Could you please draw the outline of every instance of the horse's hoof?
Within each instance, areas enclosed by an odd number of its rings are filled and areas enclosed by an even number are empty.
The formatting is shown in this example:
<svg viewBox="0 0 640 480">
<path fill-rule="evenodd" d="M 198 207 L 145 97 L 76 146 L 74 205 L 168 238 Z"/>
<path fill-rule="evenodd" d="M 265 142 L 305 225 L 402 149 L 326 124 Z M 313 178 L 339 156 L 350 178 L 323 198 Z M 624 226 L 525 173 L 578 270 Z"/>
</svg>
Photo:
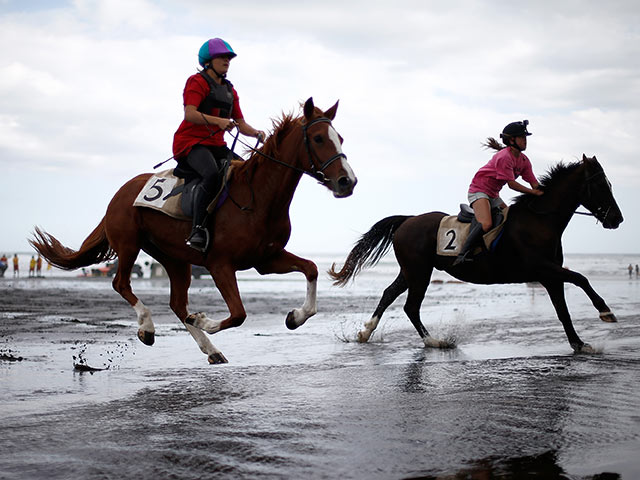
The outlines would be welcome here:
<svg viewBox="0 0 640 480">
<path fill-rule="evenodd" d="M 285 321 L 285 324 L 288 329 L 293 330 L 297 329 L 299 326 L 295 319 L 294 311 L 290 311 L 292 312 L 289 312 Z"/>
<path fill-rule="evenodd" d="M 601 312 L 599 316 L 602 321 L 604 322 L 613 323 L 617 322 L 617 319 L 615 315 L 611 312 Z"/>
<path fill-rule="evenodd" d="M 596 349 L 594 348 L 590 345 L 585 343 L 579 346 L 573 346 L 574 352 L 574 353 L 581 354 L 593 354 L 597 353 Z"/>
<path fill-rule="evenodd" d="M 433 337 L 428 336 L 423 338 L 423 342 L 425 347 L 429 348 L 440 349 L 453 349 L 457 347 L 456 341 L 450 339 L 440 340 Z"/>
<path fill-rule="evenodd" d="M 368 342 L 369 339 L 371 334 L 367 331 L 359 331 L 357 334 L 357 341 L 360 343 L 364 343 Z"/>
<path fill-rule="evenodd" d="M 211 364 L 221 364 L 228 363 L 228 361 L 224 355 L 220 352 L 208 355 L 208 363 Z"/>
<path fill-rule="evenodd" d="M 141 342 L 148 346 L 152 346 L 153 345 L 155 340 L 155 336 L 154 332 L 150 332 L 141 330 L 138 330 L 137 336 Z"/>
</svg>

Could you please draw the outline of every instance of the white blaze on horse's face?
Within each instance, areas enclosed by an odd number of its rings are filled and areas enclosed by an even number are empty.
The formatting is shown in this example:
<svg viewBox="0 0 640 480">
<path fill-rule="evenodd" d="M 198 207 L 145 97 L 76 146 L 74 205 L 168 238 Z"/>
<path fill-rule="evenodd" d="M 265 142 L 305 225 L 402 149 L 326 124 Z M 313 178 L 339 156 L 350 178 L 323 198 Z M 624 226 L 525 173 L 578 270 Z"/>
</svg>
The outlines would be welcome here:
<svg viewBox="0 0 640 480">
<path fill-rule="evenodd" d="M 334 190 L 334 197 L 343 197 L 351 194 L 357 182 L 357 179 L 346 158 L 344 156 L 340 158 L 342 168 L 346 175 L 346 177 L 341 177 L 338 181 L 339 190 Z M 337 132 L 332 125 L 329 125 L 328 132 L 328 138 L 334 143 L 337 155 L 342 153 L 340 138 Z M 340 184 L 347 186 L 351 186 L 347 194 Z"/>
</svg>

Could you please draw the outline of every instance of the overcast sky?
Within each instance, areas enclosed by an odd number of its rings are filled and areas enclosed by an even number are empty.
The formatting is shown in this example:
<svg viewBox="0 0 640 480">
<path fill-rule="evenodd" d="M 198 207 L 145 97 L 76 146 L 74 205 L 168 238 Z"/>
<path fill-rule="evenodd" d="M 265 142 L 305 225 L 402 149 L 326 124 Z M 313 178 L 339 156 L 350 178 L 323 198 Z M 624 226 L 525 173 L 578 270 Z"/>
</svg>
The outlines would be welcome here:
<svg viewBox="0 0 640 480">
<path fill-rule="evenodd" d="M 626 220 L 617 231 L 605 230 L 590 217 L 574 217 L 564 236 L 566 253 L 640 253 L 640 211 L 637 207 L 640 190 L 637 133 L 640 122 L 640 7 L 637 1 L 386 1 L 160 1 L 128 0 L 26 1 L 0 0 L 0 215 L 0 254 L 28 250 L 27 238 L 37 224 L 76 249 L 104 215 L 109 200 L 124 182 L 170 156 L 173 134 L 182 118 L 182 93 L 186 78 L 197 71 L 197 50 L 208 37 L 223 37 L 237 52 L 228 76 L 238 90 L 246 120 L 256 128 L 267 130 L 283 112 L 299 112 L 299 104 L 311 96 L 324 109 L 341 100 L 334 126 L 344 138 L 343 148 L 359 180 L 353 197 L 338 200 L 308 177 L 302 179 L 291 208 L 293 232 L 288 249 L 294 253 L 335 252 L 339 261 L 361 234 L 384 216 L 440 210 L 455 214 L 473 175 L 492 155 L 480 146 L 487 136 L 498 136 L 506 123 L 530 119 L 528 156 L 538 177 L 557 161 L 572 162 L 585 155 L 598 157 L 611 182 Z M 510 199 L 513 194 L 505 186 L 503 198 Z"/>
</svg>

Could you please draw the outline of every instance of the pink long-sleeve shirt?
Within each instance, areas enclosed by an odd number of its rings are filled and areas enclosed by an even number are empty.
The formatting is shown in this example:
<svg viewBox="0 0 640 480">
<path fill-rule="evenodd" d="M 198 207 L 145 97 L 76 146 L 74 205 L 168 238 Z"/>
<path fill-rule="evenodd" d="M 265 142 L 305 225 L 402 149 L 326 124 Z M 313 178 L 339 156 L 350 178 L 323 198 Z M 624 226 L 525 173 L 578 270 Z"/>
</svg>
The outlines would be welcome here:
<svg viewBox="0 0 640 480">
<path fill-rule="evenodd" d="M 499 193 L 503 186 L 509 181 L 514 180 L 521 176 L 526 181 L 530 184 L 537 184 L 538 182 L 533 172 L 531 163 L 527 156 L 521 152 L 518 157 L 514 156 L 510 148 L 503 148 L 492 157 L 490 161 L 477 172 L 473 179 L 469 188 L 469 193 L 482 192 L 493 198 L 499 197 Z"/>
</svg>

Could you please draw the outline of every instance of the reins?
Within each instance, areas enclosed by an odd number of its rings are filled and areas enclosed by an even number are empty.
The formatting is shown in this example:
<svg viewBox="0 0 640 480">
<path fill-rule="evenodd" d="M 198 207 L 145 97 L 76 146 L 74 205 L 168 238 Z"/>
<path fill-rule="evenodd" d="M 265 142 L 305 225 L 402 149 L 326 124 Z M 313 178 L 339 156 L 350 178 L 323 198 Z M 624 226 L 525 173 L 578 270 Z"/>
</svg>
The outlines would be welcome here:
<svg viewBox="0 0 640 480">
<path fill-rule="evenodd" d="M 318 167 L 316 165 L 313 159 L 318 157 L 312 147 L 307 134 L 307 130 L 312 126 L 319 123 L 327 123 L 331 124 L 331 119 L 324 117 L 320 117 L 302 125 L 303 133 L 303 140 L 308 157 L 310 166 L 309 170 L 291 165 L 272 156 L 266 154 L 257 148 L 259 142 L 257 142 L 255 147 L 252 147 L 242 140 L 239 140 L 239 130 L 236 134 L 231 151 L 238 141 L 253 152 L 271 161 L 303 174 L 309 175 L 320 183 L 325 183 L 326 181 L 323 171 L 339 158 L 346 158 L 345 154 L 341 152 L 334 155 Z"/>
<path fill-rule="evenodd" d="M 587 177 L 581 187 L 579 193 L 581 197 L 586 188 L 587 191 L 587 195 L 590 196 L 591 181 L 597 177 L 604 176 L 604 172 L 600 171 Z M 527 207 L 533 212 L 537 214 L 544 215 L 548 215 L 558 213 L 554 211 L 546 211 L 548 212 L 537 211 L 533 208 L 532 203 L 536 198 L 532 198 L 527 204 Z M 587 216 L 591 216 L 596 218 L 596 223 L 601 220 L 597 218 L 595 213 L 589 212 L 583 212 L 576 210 L 571 214 Z M 611 209 L 611 206 L 609 206 L 604 213 L 603 219 L 606 219 Z M 601 207 L 596 210 L 600 211 Z"/>
<path fill-rule="evenodd" d="M 237 129 L 231 149 L 232 153 L 237 142 L 242 144 L 255 154 L 257 154 L 273 162 L 303 174 L 309 175 L 321 184 L 323 184 L 327 181 L 323 171 L 339 158 L 346 158 L 345 154 L 341 152 L 334 155 L 325 162 L 318 168 L 313 160 L 314 156 L 318 158 L 309 141 L 307 133 L 308 128 L 319 123 L 327 123 L 331 124 L 331 120 L 326 117 L 320 117 L 302 125 L 303 133 L 303 140 L 308 157 L 310 166 L 310 170 L 308 170 L 289 164 L 263 152 L 257 148 L 260 142 L 259 138 L 254 147 L 239 139 L 239 129 Z M 242 206 L 234 200 L 229 191 L 228 186 L 225 187 L 229 197 L 234 204 L 240 209 L 244 211 L 250 211 L 255 199 L 255 193 L 248 177 L 248 171 L 244 171 L 247 177 L 247 183 L 251 192 L 251 198 L 249 206 Z"/>
</svg>

